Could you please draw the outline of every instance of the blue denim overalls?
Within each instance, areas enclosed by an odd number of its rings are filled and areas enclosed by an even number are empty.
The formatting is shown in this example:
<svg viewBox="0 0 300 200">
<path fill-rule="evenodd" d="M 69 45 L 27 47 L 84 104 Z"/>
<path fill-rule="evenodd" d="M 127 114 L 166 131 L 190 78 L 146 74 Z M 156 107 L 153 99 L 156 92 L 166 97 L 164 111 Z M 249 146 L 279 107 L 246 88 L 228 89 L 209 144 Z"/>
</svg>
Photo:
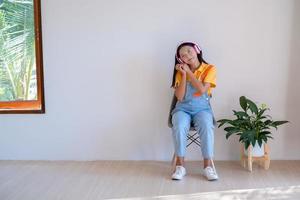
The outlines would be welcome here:
<svg viewBox="0 0 300 200">
<path fill-rule="evenodd" d="M 192 122 L 196 130 L 199 135 L 201 142 L 201 148 L 202 154 L 205 159 L 212 159 L 213 155 L 214 137 L 214 125 L 216 124 L 211 107 L 210 102 L 210 97 L 206 92 L 200 96 L 193 96 L 197 91 L 188 80 L 186 83 L 186 90 L 184 99 L 180 102 L 178 101 L 175 107 L 172 112 L 172 122 L 173 126 L 172 129 L 174 141 L 175 149 L 175 154 L 180 157 L 184 157 L 186 152 L 186 147 L 187 135 L 189 131 L 191 123 Z"/>
</svg>

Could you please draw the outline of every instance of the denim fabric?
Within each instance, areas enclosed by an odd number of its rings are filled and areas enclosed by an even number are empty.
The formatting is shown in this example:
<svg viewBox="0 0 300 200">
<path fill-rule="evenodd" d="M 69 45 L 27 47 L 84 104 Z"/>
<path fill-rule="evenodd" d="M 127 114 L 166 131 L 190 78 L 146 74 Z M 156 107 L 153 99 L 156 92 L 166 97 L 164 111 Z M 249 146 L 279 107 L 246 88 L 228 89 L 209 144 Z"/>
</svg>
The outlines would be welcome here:
<svg viewBox="0 0 300 200">
<path fill-rule="evenodd" d="M 186 153 L 186 149 L 187 135 L 189 131 L 191 122 L 199 135 L 201 142 L 201 150 L 202 154 L 205 159 L 210 159 L 213 157 L 214 137 L 214 129 L 215 121 L 211 107 L 210 102 L 210 98 L 206 92 L 200 96 L 193 96 L 197 91 L 190 82 L 187 82 L 185 96 L 182 102 L 177 102 L 175 107 L 172 112 L 172 123 L 173 125 L 172 130 L 175 149 L 175 153 L 177 156 L 184 157 Z"/>
</svg>

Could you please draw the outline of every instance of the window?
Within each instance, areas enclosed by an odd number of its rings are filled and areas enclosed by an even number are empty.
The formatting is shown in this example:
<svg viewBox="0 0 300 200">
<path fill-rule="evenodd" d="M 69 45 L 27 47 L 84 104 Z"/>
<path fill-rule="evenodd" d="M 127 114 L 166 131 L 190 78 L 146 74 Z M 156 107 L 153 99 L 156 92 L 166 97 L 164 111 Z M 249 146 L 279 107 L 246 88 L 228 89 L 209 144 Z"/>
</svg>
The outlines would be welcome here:
<svg viewBox="0 0 300 200">
<path fill-rule="evenodd" d="M 0 113 L 45 113 L 43 77 L 42 48 L 40 2 L 40 0 L 0 0 Z"/>
</svg>

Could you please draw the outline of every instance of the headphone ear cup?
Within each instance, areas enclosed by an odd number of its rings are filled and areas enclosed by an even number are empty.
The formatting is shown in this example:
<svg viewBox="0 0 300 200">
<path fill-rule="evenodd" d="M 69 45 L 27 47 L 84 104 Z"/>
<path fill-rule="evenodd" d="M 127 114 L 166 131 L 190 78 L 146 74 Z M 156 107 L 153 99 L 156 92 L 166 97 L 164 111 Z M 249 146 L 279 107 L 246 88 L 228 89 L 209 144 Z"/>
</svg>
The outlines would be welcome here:
<svg viewBox="0 0 300 200">
<path fill-rule="evenodd" d="M 175 55 L 178 62 L 182 64 L 183 64 L 183 61 L 178 57 L 176 56 L 178 55 Z"/>
<path fill-rule="evenodd" d="M 200 55 L 201 50 L 199 46 L 196 44 L 195 43 L 194 47 L 198 55 L 199 53 Z"/>
</svg>

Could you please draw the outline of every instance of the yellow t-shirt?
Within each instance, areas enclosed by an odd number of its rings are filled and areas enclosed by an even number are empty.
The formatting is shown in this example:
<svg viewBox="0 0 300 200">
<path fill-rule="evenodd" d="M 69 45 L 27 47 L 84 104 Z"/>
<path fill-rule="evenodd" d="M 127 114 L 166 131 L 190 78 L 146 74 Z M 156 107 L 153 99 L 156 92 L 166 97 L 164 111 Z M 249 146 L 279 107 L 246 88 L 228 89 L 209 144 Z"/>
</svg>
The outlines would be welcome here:
<svg viewBox="0 0 300 200">
<path fill-rule="evenodd" d="M 202 62 L 201 66 L 197 69 L 195 70 L 194 74 L 198 80 L 200 80 L 204 83 L 210 83 L 210 86 L 207 92 L 210 97 L 212 93 L 212 88 L 215 88 L 216 86 L 216 67 L 213 65 Z M 176 73 L 175 82 L 175 87 L 176 87 L 180 84 L 182 77 L 180 72 L 179 71 Z M 194 92 L 194 96 L 199 96 L 201 95 L 200 92 L 196 92 L 195 94 Z M 187 77 L 187 81 L 190 81 L 188 75 Z"/>
</svg>

